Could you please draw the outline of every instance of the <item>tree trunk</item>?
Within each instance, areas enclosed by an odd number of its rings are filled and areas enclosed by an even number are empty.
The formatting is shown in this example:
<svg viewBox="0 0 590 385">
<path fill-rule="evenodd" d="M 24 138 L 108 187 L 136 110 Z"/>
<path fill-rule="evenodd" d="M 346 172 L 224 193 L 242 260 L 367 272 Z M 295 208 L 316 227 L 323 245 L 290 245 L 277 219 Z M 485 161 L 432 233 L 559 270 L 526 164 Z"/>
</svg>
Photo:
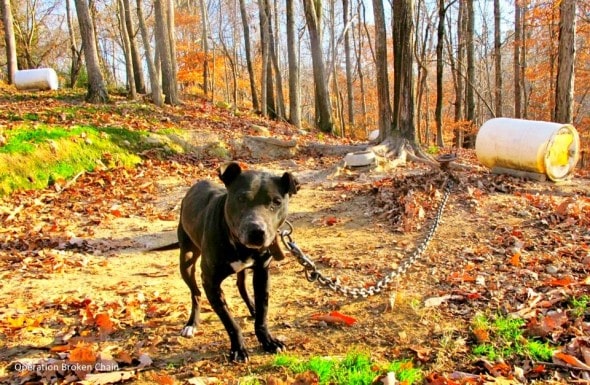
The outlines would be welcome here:
<svg viewBox="0 0 590 385">
<path fill-rule="evenodd" d="M 417 149 L 416 135 L 414 116 L 415 103 L 414 80 L 414 0 L 396 0 L 393 4 L 393 10 L 394 20 L 392 29 L 395 37 L 394 44 L 394 105 L 393 112 L 394 124 L 403 139 L 409 142 L 414 149 Z"/>
<path fill-rule="evenodd" d="M 143 15 L 142 0 L 137 0 L 137 11 L 138 21 L 143 42 L 150 81 L 152 100 L 157 106 L 162 106 L 162 99 L 161 97 L 162 93 L 161 82 L 159 72 L 156 67 L 154 61 L 160 59 L 155 59 L 152 53 L 150 41 L 146 25 L 145 24 L 145 19 Z"/>
<path fill-rule="evenodd" d="M 127 79 L 128 95 L 128 99 L 132 100 L 136 99 L 136 86 L 134 70 L 132 60 L 131 46 L 129 32 L 125 23 L 124 16 L 125 11 L 123 2 L 126 0 L 118 0 L 119 16 L 119 25 L 121 33 L 121 37 L 123 45 L 123 49 L 125 60 Z"/>
<path fill-rule="evenodd" d="M 70 81 L 69 85 L 72 89 L 75 87 L 80 71 L 82 67 L 82 49 L 78 48 L 78 46 L 74 30 L 73 18 L 71 9 L 70 0 L 66 0 L 65 4 L 66 6 L 66 16 L 68 28 L 68 32 L 70 43 L 71 60 L 70 71 Z"/>
<path fill-rule="evenodd" d="M 495 116 L 499 117 L 503 116 L 503 103 L 502 90 L 503 86 L 502 71 L 501 39 L 501 19 L 500 0 L 494 0 L 494 47 L 495 69 Z"/>
<path fill-rule="evenodd" d="M 86 0 L 75 0 L 75 2 L 82 41 L 88 76 L 88 90 L 86 100 L 91 103 L 104 103 L 108 101 L 109 97 L 100 68 L 93 23 L 91 18 Z"/>
<path fill-rule="evenodd" d="M 268 83 L 272 81 L 269 72 L 269 41 L 269 22 L 266 11 L 265 0 L 258 0 L 259 10 L 259 15 L 261 39 L 262 67 L 261 70 L 261 116 L 268 116 L 268 92 L 269 90 Z"/>
<path fill-rule="evenodd" d="M 378 104 L 378 124 L 380 135 L 380 141 L 384 140 L 391 135 L 392 127 L 392 111 L 389 90 L 389 86 L 387 62 L 387 41 L 385 20 L 383 2 L 382 0 L 373 0 L 373 6 L 375 25 L 375 49 L 376 71 L 376 81 Z"/>
<path fill-rule="evenodd" d="M 274 117 L 280 119 L 285 119 L 285 107 L 282 84 L 282 80 L 276 46 L 277 46 L 277 39 L 276 41 L 273 26 L 273 16 L 269 1 L 266 1 L 266 7 L 268 20 L 269 44 L 271 64 L 274 71 L 274 76 L 276 92 L 276 96 L 274 99 L 275 112 Z"/>
<path fill-rule="evenodd" d="M 286 0 L 287 35 L 287 49 L 288 57 L 289 79 L 289 122 L 298 128 L 301 128 L 301 109 L 300 94 L 299 71 L 299 65 L 296 42 L 297 38 L 295 27 L 295 19 L 294 0 Z"/>
<path fill-rule="evenodd" d="M 251 93 L 252 103 L 253 108 L 255 111 L 259 111 L 260 107 L 256 88 L 254 71 L 251 54 L 250 33 L 248 14 L 246 8 L 245 0 L 239 0 L 241 18 L 243 29 L 244 42 L 244 46 L 247 68 L 249 76 L 250 89 Z M 287 0 L 290 1 L 292 2 L 294 0 Z"/>
<path fill-rule="evenodd" d="M 16 44 L 14 29 L 14 24 L 10 1 L 11 0 L 1 0 L 0 3 L 4 27 L 4 34 L 6 47 L 7 67 L 7 76 L 8 84 L 14 84 L 14 80 L 15 74 L 18 69 L 17 59 Z"/>
<path fill-rule="evenodd" d="M 519 1 L 515 1 L 515 16 L 514 26 L 515 30 L 514 37 L 514 55 L 513 59 L 514 65 L 514 114 L 515 118 L 522 118 L 522 91 L 521 86 L 522 82 L 520 77 L 521 73 L 521 56 L 520 52 L 521 48 L 522 33 L 521 6 Z"/>
<path fill-rule="evenodd" d="M 206 2 L 205 0 L 199 0 L 199 5 L 201 12 L 201 37 L 203 57 L 203 91 L 205 98 L 209 98 L 209 46 L 208 41 L 209 37 L 208 26 L 208 22 Z"/>
<path fill-rule="evenodd" d="M 178 103 L 177 96 L 175 92 L 175 87 L 173 83 L 175 83 L 174 75 L 170 53 L 171 52 L 169 38 L 170 34 L 168 29 L 166 15 L 162 2 L 164 0 L 154 0 L 155 21 L 156 19 L 155 28 L 156 43 L 160 60 L 162 79 L 162 87 L 166 104 L 174 105 Z"/>
<path fill-rule="evenodd" d="M 366 95 L 364 78 L 364 74 L 362 62 L 363 42 L 363 26 L 365 23 L 364 5 L 360 1 L 357 10 L 357 15 L 359 19 L 358 28 L 358 35 L 356 40 L 358 41 L 358 47 L 355 47 L 356 65 L 359 78 L 359 82 L 361 95 L 361 105 L 362 123 L 365 129 L 365 134 L 369 135 L 368 134 L 367 123 L 367 110 Z"/>
<path fill-rule="evenodd" d="M 445 5 L 443 0 L 438 0 L 438 18 L 439 16 L 437 31 L 436 60 L 436 95 L 435 118 L 437 131 L 436 138 L 436 145 L 440 147 L 444 147 L 442 115 L 443 93 L 443 73 L 444 69 L 443 54 L 445 30 L 445 20 L 447 7 Z"/>
<path fill-rule="evenodd" d="M 554 121 L 562 123 L 573 123 L 574 88 L 575 75 L 574 68 L 576 52 L 575 46 L 576 30 L 576 7 L 575 0 L 562 0 L 560 6 L 559 37 L 558 62 L 558 70 L 556 84 L 555 104 L 554 115 Z"/>
<path fill-rule="evenodd" d="M 466 46 L 467 68 L 466 112 L 466 119 L 475 125 L 475 93 L 474 89 L 476 80 L 475 79 L 475 67 L 474 44 L 474 13 L 473 0 L 466 0 Z"/>
<path fill-rule="evenodd" d="M 142 69 L 141 60 L 135 39 L 135 34 L 133 26 L 130 8 L 129 0 L 123 0 L 125 25 L 129 39 L 129 45 L 131 58 L 132 62 L 135 85 L 136 91 L 142 94 L 146 94 L 145 82 Z"/>
<path fill-rule="evenodd" d="M 345 30 L 344 33 L 344 42 L 345 64 L 347 91 L 347 99 L 348 121 L 351 129 L 354 125 L 354 105 L 353 82 L 352 62 L 350 38 L 352 27 L 352 25 L 349 25 L 350 9 L 349 0 L 342 0 L 343 14 L 343 21 Z"/>
<path fill-rule="evenodd" d="M 316 124 L 321 131 L 331 133 L 333 132 L 333 125 L 331 107 L 329 97 L 325 66 L 322 53 L 321 26 L 321 2 L 318 0 L 303 0 L 305 14 L 310 40 L 312 59 L 314 83 L 315 88 Z"/>
<path fill-rule="evenodd" d="M 172 82 L 171 87 L 174 94 L 174 102 L 171 104 L 175 104 L 179 103 L 178 76 L 178 69 L 176 55 L 176 44 L 175 21 L 175 5 L 174 0 L 168 0 L 166 9 L 167 25 L 167 32 L 169 43 L 170 54 L 172 75 Z"/>
</svg>

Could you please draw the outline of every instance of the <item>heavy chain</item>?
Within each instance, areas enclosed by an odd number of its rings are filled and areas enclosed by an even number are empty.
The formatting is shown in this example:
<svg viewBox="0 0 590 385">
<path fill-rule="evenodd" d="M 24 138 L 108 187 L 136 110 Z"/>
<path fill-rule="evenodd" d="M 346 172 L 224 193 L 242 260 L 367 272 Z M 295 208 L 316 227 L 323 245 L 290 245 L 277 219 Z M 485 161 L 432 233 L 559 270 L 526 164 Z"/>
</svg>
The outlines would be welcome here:
<svg viewBox="0 0 590 385">
<path fill-rule="evenodd" d="M 431 240 L 432 240 L 441 221 L 444 209 L 451 192 L 454 182 L 453 176 L 449 174 L 443 184 L 443 195 L 440 202 L 435 216 L 424 238 L 416 249 L 394 270 L 370 287 L 352 287 L 341 284 L 338 279 L 327 277 L 318 270 L 311 258 L 302 251 L 292 239 L 293 226 L 289 221 L 285 222 L 287 228 L 279 231 L 282 241 L 285 246 L 304 268 L 305 276 L 309 282 L 319 282 L 322 286 L 327 287 L 346 296 L 354 298 L 362 297 L 365 298 L 381 292 L 384 289 L 397 277 L 404 274 L 424 253 Z"/>
</svg>

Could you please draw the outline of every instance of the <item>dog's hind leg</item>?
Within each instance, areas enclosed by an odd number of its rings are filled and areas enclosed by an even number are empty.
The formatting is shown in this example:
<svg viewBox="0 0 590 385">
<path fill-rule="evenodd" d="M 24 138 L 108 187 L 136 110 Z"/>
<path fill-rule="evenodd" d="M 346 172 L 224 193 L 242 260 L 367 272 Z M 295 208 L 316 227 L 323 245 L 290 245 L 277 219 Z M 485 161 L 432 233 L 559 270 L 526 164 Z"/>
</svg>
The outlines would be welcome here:
<svg viewBox="0 0 590 385">
<path fill-rule="evenodd" d="M 196 263 L 200 255 L 200 250 L 190 239 L 180 225 L 178 231 L 178 235 L 180 250 L 180 271 L 183 279 L 189 288 L 191 293 L 191 312 L 188 320 L 181 332 L 181 335 L 185 337 L 192 337 L 195 333 L 198 327 L 200 319 L 200 301 L 201 293 L 197 285 L 195 272 L 196 268 Z"/>
<path fill-rule="evenodd" d="M 245 303 L 252 317 L 255 317 L 255 311 L 254 302 L 247 290 L 245 285 L 245 281 L 247 273 L 245 268 L 237 273 L 237 286 L 241 297 Z"/>
</svg>

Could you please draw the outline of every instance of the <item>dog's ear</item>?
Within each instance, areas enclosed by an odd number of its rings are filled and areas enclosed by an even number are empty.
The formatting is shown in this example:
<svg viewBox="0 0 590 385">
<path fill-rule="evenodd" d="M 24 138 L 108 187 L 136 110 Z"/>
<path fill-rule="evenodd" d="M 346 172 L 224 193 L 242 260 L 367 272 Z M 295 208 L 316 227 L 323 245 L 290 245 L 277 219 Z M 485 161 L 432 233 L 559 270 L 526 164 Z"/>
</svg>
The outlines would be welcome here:
<svg viewBox="0 0 590 385">
<path fill-rule="evenodd" d="M 236 162 L 229 162 L 231 163 L 224 164 L 219 167 L 218 172 L 219 177 L 227 187 L 239 176 L 242 171 L 240 164 Z"/>
<path fill-rule="evenodd" d="M 284 189 L 284 192 L 289 194 L 289 196 L 296 194 L 299 189 L 300 185 L 296 178 L 289 172 L 285 172 L 281 178 L 281 184 Z"/>
</svg>

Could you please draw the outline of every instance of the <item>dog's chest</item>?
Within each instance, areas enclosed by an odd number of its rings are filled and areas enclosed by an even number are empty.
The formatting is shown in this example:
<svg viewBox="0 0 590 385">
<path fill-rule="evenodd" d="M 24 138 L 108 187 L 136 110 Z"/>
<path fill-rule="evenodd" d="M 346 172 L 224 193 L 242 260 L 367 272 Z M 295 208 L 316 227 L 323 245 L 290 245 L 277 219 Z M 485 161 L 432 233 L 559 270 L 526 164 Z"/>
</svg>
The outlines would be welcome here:
<svg viewBox="0 0 590 385">
<path fill-rule="evenodd" d="M 248 258 L 245 260 L 240 260 L 229 263 L 234 272 L 237 273 L 247 268 L 248 268 L 252 267 L 255 263 L 256 262 L 254 258 Z"/>
<path fill-rule="evenodd" d="M 272 258 L 270 253 L 268 250 L 261 253 L 250 253 L 247 255 L 243 255 L 238 259 L 230 262 L 229 264 L 234 273 L 237 273 L 243 270 L 256 266 L 261 266 L 267 268 Z"/>
</svg>

